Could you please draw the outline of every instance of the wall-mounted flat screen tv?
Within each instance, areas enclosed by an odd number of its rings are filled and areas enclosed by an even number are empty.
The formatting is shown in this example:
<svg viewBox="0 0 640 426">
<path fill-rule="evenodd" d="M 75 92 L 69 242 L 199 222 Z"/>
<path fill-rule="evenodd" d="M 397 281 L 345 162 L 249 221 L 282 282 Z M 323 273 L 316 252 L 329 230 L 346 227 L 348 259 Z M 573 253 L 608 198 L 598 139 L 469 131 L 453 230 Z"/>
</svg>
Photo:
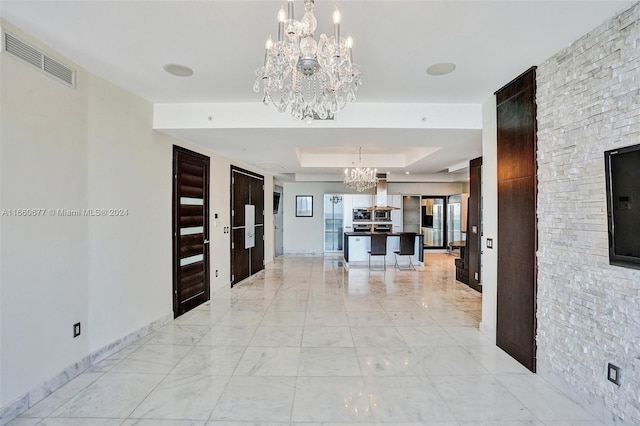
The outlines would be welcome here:
<svg viewBox="0 0 640 426">
<path fill-rule="evenodd" d="M 609 254 L 610 264 L 640 269 L 640 144 L 632 146 L 611 150 L 605 152 L 605 161 L 609 246 Z"/>
<path fill-rule="evenodd" d="M 273 197 L 273 214 L 278 214 L 279 210 L 280 200 L 281 195 L 279 192 L 275 192 L 274 190 Z"/>
</svg>

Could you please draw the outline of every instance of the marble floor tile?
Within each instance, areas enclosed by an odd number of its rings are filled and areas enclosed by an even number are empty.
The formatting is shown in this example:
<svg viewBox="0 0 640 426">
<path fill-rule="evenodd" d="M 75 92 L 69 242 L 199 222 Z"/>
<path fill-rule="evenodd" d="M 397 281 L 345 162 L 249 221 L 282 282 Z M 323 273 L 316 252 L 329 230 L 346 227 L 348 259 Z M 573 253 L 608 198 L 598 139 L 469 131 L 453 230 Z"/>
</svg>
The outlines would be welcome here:
<svg viewBox="0 0 640 426">
<path fill-rule="evenodd" d="M 352 327 L 360 327 L 385 326 L 389 327 L 394 325 L 391 319 L 387 313 L 382 311 L 352 311 L 347 314 L 349 325 Z"/>
<path fill-rule="evenodd" d="M 289 326 L 261 326 L 257 328 L 249 346 L 298 347 L 300 347 L 302 338 L 303 330 L 302 326 L 297 327 Z"/>
<path fill-rule="evenodd" d="M 260 324 L 262 326 L 286 326 L 301 327 L 304 325 L 306 314 L 305 312 L 291 311 L 268 311 L 264 316 Z"/>
<path fill-rule="evenodd" d="M 150 344 L 142 346 L 139 350 L 134 352 L 126 358 L 122 360 L 115 366 L 109 372 L 118 373 L 152 373 L 165 374 L 172 370 L 180 361 L 192 348 L 192 346 L 166 345 L 155 345 Z"/>
<path fill-rule="evenodd" d="M 325 422 L 372 421 L 373 419 L 367 393 L 362 378 L 356 377 L 299 377 L 296 383 L 295 398 L 293 408 L 292 420 L 298 422 L 306 421 L 313 422 Z"/>
<path fill-rule="evenodd" d="M 534 412 L 539 420 L 546 421 L 556 420 L 573 421 L 592 421 L 596 420 L 593 416 L 587 413 L 576 403 L 563 395 L 557 390 L 543 380 L 539 376 L 529 375 L 495 375 L 499 382 L 504 386 L 529 409 Z"/>
<path fill-rule="evenodd" d="M 190 325 L 170 324 L 146 337 L 143 343 L 145 344 L 158 345 L 194 345 L 200 341 L 210 328 L 209 326 L 197 325 Z"/>
<path fill-rule="evenodd" d="M 250 325 L 241 325 L 235 326 L 217 325 L 210 328 L 210 329 L 197 344 L 200 346 L 247 346 L 253 337 L 258 326 Z"/>
<path fill-rule="evenodd" d="M 197 374 L 206 375 L 217 375 L 228 376 L 232 375 L 237 365 L 245 350 L 245 346 L 196 346 L 188 353 L 184 357 L 169 374 L 193 375 Z"/>
<path fill-rule="evenodd" d="M 295 377 L 250 377 L 234 376 L 230 380 L 218 401 L 209 420 L 232 420 L 244 422 L 266 422 L 270 421 L 289 422 L 291 417 L 296 379 Z"/>
<path fill-rule="evenodd" d="M 129 417 L 134 418 L 171 419 L 208 420 L 218 399 L 225 387 L 229 379 L 229 377 L 197 375 L 190 376 L 176 375 L 170 375 L 165 378 L 147 397 L 135 410 Z"/>
<path fill-rule="evenodd" d="M 476 375 L 474 376 L 432 376 L 428 378 L 434 383 L 435 387 L 453 413 L 456 420 L 460 421 L 495 422 L 533 421 L 537 420 L 533 413 L 529 410 L 504 387 L 493 375 Z"/>
<path fill-rule="evenodd" d="M 38 426 L 120 426 L 124 419 L 118 419 L 114 418 L 108 419 L 84 418 L 46 418 L 40 423 L 38 423 Z"/>
<path fill-rule="evenodd" d="M 6 426 L 34 426 L 40 423 L 45 419 L 41 418 L 24 418 L 18 417 L 6 424 Z"/>
<path fill-rule="evenodd" d="M 301 348 L 300 357 L 297 372 L 297 376 L 361 376 L 360 365 L 354 348 Z"/>
<path fill-rule="evenodd" d="M 20 416 L 23 417 L 28 417 L 43 418 L 48 416 L 65 403 L 90 385 L 103 375 L 102 374 L 96 373 L 83 373 L 78 376 L 36 404 Z"/>
<path fill-rule="evenodd" d="M 331 327 L 305 326 L 303 332 L 302 347 L 354 347 L 351 331 L 349 327 Z"/>
<path fill-rule="evenodd" d="M 414 347 L 449 346 L 458 346 L 458 343 L 442 328 L 438 326 L 419 326 L 415 327 L 396 327 L 398 332 L 409 346 Z"/>
<path fill-rule="evenodd" d="M 414 355 L 413 348 L 403 347 L 358 347 L 357 352 L 363 376 L 419 376 L 425 374 L 421 364 Z"/>
<path fill-rule="evenodd" d="M 391 320 L 392 324 L 399 327 L 402 326 L 439 326 L 434 319 L 430 317 L 426 311 L 412 311 L 408 312 L 400 311 L 395 311 L 391 312 L 386 312 Z"/>
<path fill-rule="evenodd" d="M 247 347 L 237 366 L 234 374 L 241 376 L 296 376 L 298 363 L 300 355 L 300 348 L 283 347 L 279 348 L 265 347 Z"/>
<path fill-rule="evenodd" d="M 321 311 L 317 312 L 308 311 L 306 316 L 305 323 L 304 322 L 305 327 L 310 326 L 349 326 L 348 321 L 346 313 L 343 311 L 333 312 L 325 312 Z"/>
<path fill-rule="evenodd" d="M 121 426 L 206 426 L 206 421 L 186 420 L 176 420 L 154 419 L 128 419 L 123 422 Z"/>
<path fill-rule="evenodd" d="M 486 369 L 463 348 L 458 346 L 451 347 L 413 347 L 414 355 L 423 368 L 426 375 L 431 376 L 460 376 L 483 375 L 488 375 L 489 373 Z"/>
<path fill-rule="evenodd" d="M 356 347 L 370 346 L 379 347 L 387 346 L 388 347 L 392 347 L 407 346 L 407 344 L 398 332 L 395 327 L 360 327 L 352 329 L 352 333 Z"/>
<path fill-rule="evenodd" d="M 74 418 L 127 418 L 131 413 L 158 384 L 165 375 L 151 374 L 106 373 L 91 384 L 80 393 L 63 405 L 53 413 L 51 417 Z"/>
<path fill-rule="evenodd" d="M 369 397 L 374 419 L 386 422 L 397 422 L 418 421 L 422 422 L 441 421 L 450 421 L 455 420 L 452 412 L 433 386 L 426 377 L 373 377 L 365 379 L 365 384 Z"/>
</svg>

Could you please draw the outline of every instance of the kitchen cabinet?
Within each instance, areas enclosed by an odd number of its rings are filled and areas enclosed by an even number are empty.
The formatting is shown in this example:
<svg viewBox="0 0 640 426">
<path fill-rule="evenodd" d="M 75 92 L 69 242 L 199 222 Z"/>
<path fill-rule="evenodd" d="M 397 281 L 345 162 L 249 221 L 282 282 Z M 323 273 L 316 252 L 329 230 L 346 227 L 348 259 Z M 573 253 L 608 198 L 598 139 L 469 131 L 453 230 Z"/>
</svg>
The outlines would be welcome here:
<svg viewBox="0 0 640 426">
<path fill-rule="evenodd" d="M 374 196 L 370 194 L 353 194 L 352 197 L 353 205 L 352 203 L 352 208 L 361 208 L 366 209 L 374 205 Z"/>
<path fill-rule="evenodd" d="M 343 211 L 344 209 L 343 220 L 344 232 L 353 232 L 353 218 L 352 214 L 353 206 L 353 194 L 343 194 Z"/>
<path fill-rule="evenodd" d="M 398 208 L 395 210 L 391 210 L 392 232 L 398 233 L 403 231 L 403 222 L 402 195 L 398 194 L 388 195 L 388 202 L 390 206 Z"/>
<path fill-rule="evenodd" d="M 404 195 L 402 198 L 402 223 L 404 232 L 412 232 L 421 233 L 421 195 Z"/>
</svg>

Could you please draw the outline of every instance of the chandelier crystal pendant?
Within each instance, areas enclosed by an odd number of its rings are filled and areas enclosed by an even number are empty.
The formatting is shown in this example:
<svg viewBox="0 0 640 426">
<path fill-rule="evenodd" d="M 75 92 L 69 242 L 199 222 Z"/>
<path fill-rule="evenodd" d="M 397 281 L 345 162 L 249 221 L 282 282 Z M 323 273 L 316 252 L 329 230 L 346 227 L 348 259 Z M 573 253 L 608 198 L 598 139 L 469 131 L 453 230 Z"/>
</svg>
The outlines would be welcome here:
<svg viewBox="0 0 640 426">
<path fill-rule="evenodd" d="M 353 189 L 359 192 L 362 192 L 377 185 L 378 179 L 376 175 L 377 169 L 364 168 L 362 167 L 361 146 L 359 149 L 359 157 L 358 166 L 350 170 L 345 168 L 344 186 L 348 188 Z"/>
<path fill-rule="evenodd" d="M 288 0 L 287 13 L 282 7 L 278 13 L 278 39 L 274 42 L 269 36 L 265 45 L 264 65 L 255 70 L 256 78 L 253 89 L 257 94 L 262 84 L 264 105 L 275 105 L 279 112 L 285 112 L 289 107 L 293 117 L 310 122 L 316 117 L 322 119 L 331 118 L 349 103 L 355 101 L 355 93 L 361 84 L 361 74 L 359 66 L 353 63 L 352 56 L 353 40 L 349 37 L 343 39 L 340 35 L 341 14 L 336 7 L 333 14 L 334 34 L 330 37 L 323 33 L 317 42 L 314 35 L 317 25 L 317 21 L 314 12 L 314 0 L 305 0 L 305 13 L 300 20 L 294 19 L 293 0 Z"/>
</svg>

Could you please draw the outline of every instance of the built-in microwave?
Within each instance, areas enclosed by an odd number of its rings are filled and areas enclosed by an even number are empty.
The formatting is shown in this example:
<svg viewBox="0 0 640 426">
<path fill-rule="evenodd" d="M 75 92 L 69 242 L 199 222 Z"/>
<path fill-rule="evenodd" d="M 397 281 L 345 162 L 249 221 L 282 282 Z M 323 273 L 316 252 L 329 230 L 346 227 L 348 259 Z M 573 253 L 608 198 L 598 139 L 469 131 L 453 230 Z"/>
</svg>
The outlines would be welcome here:
<svg viewBox="0 0 640 426">
<path fill-rule="evenodd" d="M 376 210 L 372 213 L 374 213 L 374 221 L 391 221 L 391 214 L 390 210 Z"/>
<path fill-rule="evenodd" d="M 353 221 L 356 222 L 360 221 L 361 222 L 367 221 L 371 221 L 371 212 L 366 209 L 353 209 Z"/>
</svg>

